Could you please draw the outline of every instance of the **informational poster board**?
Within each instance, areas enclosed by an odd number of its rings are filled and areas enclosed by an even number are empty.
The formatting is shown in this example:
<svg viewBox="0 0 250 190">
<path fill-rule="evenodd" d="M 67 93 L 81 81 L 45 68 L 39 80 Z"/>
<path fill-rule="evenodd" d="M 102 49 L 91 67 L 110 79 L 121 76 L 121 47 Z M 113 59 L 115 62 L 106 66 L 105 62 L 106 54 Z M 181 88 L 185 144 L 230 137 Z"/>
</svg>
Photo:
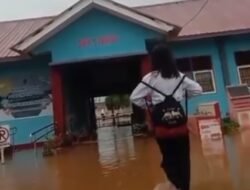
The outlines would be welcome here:
<svg viewBox="0 0 250 190">
<path fill-rule="evenodd" d="M 198 108 L 199 114 L 199 115 L 211 117 L 219 117 L 219 115 L 218 115 L 220 111 L 219 109 L 219 105 L 218 102 L 210 102 L 208 103 L 200 104 Z"/>
<path fill-rule="evenodd" d="M 206 119 L 202 120 L 199 120 L 198 125 L 199 125 L 199 129 L 201 140 L 201 141 L 203 152 L 205 156 L 212 155 L 219 155 L 224 154 L 224 143 L 223 138 L 220 121 L 219 119 Z"/>
<path fill-rule="evenodd" d="M 204 140 L 208 139 L 212 139 L 216 140 L 222 138 L 221 124 L 220 123 L 219 119 L 202 119 L 204 120 L 199 120 L 199 128 L 201 139 Z"/>
</svg>

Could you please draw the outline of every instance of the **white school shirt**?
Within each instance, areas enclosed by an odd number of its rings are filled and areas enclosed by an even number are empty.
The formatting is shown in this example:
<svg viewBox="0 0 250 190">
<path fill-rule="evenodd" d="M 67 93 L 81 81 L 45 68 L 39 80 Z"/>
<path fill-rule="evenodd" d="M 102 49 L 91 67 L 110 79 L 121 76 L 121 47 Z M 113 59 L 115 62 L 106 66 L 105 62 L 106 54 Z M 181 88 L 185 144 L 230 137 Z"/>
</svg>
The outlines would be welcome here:
<svg viewBox="0 0 250 190">
<path fill-rule="evenodd" d="M 172 93 L 179 83 L 184 75 L 181 72 L 179 77 L 177 78 L 173 78 L 169 79 L 163 78 L 159 72 L 155 71 L 153 71 L 146 75 L 142 80 L 146 83 L 147 83 L 167 95 L 171 95 Z M 130 97 L 131 102 L 140 107 L 145 108 L 146 106 L 145 97 L 150 96 L 151 98 L 152 104 L 155 105 L 164 101 L 165 97 L 161 94 L 153 90 L 142 83 L 139 83 L 137 87 L 135 88 Z M 196 82 L 187 77 L 186 77 L 181 85 L 178 89 L 173 96 L 177 101 L 181 101 L 185 97 L 185 93 L 187 90 L 188 96 L 188 97 L 192 97 L 198 95 L 202 93 L 202 89 L 200 85 Z"/>
</svg>

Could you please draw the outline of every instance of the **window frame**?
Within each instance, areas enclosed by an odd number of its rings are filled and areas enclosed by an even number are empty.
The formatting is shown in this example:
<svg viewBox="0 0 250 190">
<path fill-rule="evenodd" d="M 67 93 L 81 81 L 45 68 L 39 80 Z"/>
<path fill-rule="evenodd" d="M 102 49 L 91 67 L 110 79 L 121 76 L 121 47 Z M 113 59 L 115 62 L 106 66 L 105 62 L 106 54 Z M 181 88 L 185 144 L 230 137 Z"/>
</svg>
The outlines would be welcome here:
<svg viewBox="0 0 250 190">
<path fill-rule="evenodd" d="M 238 65 L 237 68 L 238 79 L 240 84 L 245 84 L 245 83 L 242 82 L 241 74 L 240 73 L 240 69 L 249 68 L 250 68 L 250 64 L 246 65 Z M 247 84 L 246 84 L 248 87 L 250 87 L 250 83 L 249 85 Z"/>
<path fill-rule="evenodd" d="M 203 92 L 202 94 L 206 95 L 207 94 L 215 94 L 217 93 L 217 89 L 215 79 L 214 73 L 213 69 L 208 69 L 210 70 L 205 70 L 193 71 L 193 77 L 196 82 L 197 82 L 196 75 L 197 74 L 204 73 L 208 73 L 208 71 L 211 75 L 212 79 L 213 90 L 214 89 L 213 91 Z"/>
</svg>

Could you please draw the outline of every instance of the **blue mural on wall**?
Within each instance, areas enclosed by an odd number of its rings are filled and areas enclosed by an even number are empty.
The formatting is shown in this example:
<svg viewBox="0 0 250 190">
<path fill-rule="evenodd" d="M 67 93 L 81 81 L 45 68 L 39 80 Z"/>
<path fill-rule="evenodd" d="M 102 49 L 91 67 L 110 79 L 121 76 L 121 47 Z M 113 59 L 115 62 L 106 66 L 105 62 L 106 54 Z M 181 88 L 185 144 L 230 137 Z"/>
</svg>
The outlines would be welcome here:
<svg viewBox="0 0 250 190">
<path fill-rule="evenodd" d="M 160 37 L 163 35 L 128 21 L 122 19 L 102 11 L 94 9 L 86 13 L 76 21 L 49 39 L 37 48 L 34 52 L 45 52 L 50 51 L 52 52 L 53 64 L 58 62 L 82 60 L 103 58 L 110 57 L 114 57 L 141 54 L 146 54 L 145 39 Z"/>
<path fill-rule="evenodd" d="M 52 115 L 51 87 L 47 68 L 39 69 L 30 67 L 27 69 L 23 69 L 11 70 L 0 75 L 0 95 L 1 99 L 0 104 L 0 122 L 8 119 L 14 119 L 30 117 L 34 117 L 44 115 Z"/>
<path fill-rule="evenodd" d="M 2 99 L 1 103 L 0 120 L 6 117 L 3 116 L 9 116 L 15 118 L 21 118 L 39 116 L 44 110 L 48 114 L 47 108 L 51 105 L 51 92 L 49 81 L 42 77 L 40 78 L 33 78 L 32 76 L 28 76 L 24 78 L 18 78 L 21 76 L 18 76 L 14 79 L 12 78 L 11 82 L 2 82 L 2 88 L 0 88 L 0 95 Z M 4 95 L 6 88 L 12 88 L 5 97 Z M 17 81 L 22 81 L 22 84 L 18 84 Z M 1 76 L 0 81 L 1 82 Z"/>
<path fill-rule="evenodd" d="M 15 63 L 10 63 L 1 65 L 0 76 L 0 124 L 7 124 L 11 127 L 17 127 L 17 133 L 15 137 L 15 144 L 25 144 L 30 143 L 30 133 L 31 133 L 40 128 L 53 122 L 53 115 L 52 102 L 51 87 L 49 73 L 48 60 L 39 59 L 22 61 Z"/>
</svg>

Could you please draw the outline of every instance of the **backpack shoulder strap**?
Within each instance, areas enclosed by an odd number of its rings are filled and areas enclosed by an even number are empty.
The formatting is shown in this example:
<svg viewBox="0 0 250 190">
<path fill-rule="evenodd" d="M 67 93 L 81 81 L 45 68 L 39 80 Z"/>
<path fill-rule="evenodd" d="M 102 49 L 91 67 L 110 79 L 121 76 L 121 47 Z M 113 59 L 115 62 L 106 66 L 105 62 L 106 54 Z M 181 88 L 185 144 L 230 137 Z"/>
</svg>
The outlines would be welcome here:
<svg viewBox="0 0 250 190">
<path fill-rule="evenodd" d="M 185 104 L 186 114 L 188 117 L 188 93 L 186 89 L 185 94 Z"/>
<path fill-rule="evenodd" d="M 183 82 L 186 77 L 186 75 L 184 75 L 181 79 L 180 81 L 174 90 L 171 95 L 173 96 L 179 88 Z"/>
<path fill-rule="evenodd" d="M 141 81 L 141 83 L 155 91 L 162 95 L 166 97 L 168 97 L 168 95 L 167 95 L 161 91 L 152 86 L 147 83 L 143 81 Z"/>
</svg>

